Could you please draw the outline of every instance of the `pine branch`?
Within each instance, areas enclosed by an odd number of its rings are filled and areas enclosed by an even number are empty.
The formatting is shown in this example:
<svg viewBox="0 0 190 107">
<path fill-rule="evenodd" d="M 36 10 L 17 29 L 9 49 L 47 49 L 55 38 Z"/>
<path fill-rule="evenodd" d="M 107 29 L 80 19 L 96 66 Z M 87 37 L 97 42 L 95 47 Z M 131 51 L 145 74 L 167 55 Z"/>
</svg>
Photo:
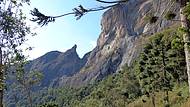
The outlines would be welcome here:
<svg viewBox="0 0 190 107">
<path fill-rule="evenodd" d="M 31 15 L 34 16 L 31 20 L 30 18 L 31 21 L 36 22 L 40 25 L 42 26 L 47 25 L 48 25 L 49 22 L 54 22 L 56 18 L 58 18 L 70 15 L 74 15 L 76 18 L 76 20 L 78 20 L 87 13 L 91 12 L 104 10 L 115 6 L 117 5 L 121 5 L 117 2 L 117 4 L 110 5 L 106 6 L 102 6 L 94 8 L 87 9 L 85 8 L 81 5 L 80 5 L 76 8 L 73 9 L 73 12 L 68 13 L 56 16 L 47 16 L 42 13 L 36 8 L 35 8 L 31 11 Z"/>
</svg>

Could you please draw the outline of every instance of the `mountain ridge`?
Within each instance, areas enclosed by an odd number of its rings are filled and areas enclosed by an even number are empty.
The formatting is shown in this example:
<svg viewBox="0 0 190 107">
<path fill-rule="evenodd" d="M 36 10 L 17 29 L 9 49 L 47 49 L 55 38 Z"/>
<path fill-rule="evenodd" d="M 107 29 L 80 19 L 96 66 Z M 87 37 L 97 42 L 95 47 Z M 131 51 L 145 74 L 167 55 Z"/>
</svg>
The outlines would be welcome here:
<svg viewBox="0 0 190 107">
<path fill-rule="evenodd" d="M 38 58 L 31 61 L 30 62 L 27 66 L 27 70 L 28 69 L 32 71 L 34 70 L 41 71 L 44 75 L 44 79 L 42 81 L 42 86 L 46 86 L 50 85 L 53 80 L 60 77 L 65 75 L 66 76 L 71 76 L 75 74 L 75 73 L 79 71 L 86 61 L 87 54 L 86 56 L 85 54 L 83 58 L 81 58 L 79 57 L 76 51 L 77 45 L 75 45 L 70 49 L 68 49 L 68 50 L 64 52 L 54 51 L 49 52 Z"/>
<path fill-rule="evenodd" d="M 87 62 L 81 70 L 76 74 L 72 77 L 62 77 L 58 86 L 63 86 L 67 85 L 71 86 L 80 86 L 79 84 L 83 85 L 88 84 L 97 80 L 101 80 L 105 77 L 118 71 L 121 70 L 124 65 L 130 66 L 135 58 L 137 58 L 139 54 L 143 47 L 138 45 L 142 43 L 140 40 L 142 35 L 151 35 L 164 29 L 176 23 L 176 22 L 167 21 L 164 17 L 166 17 L 162 14 L 167 12 L 167 7 L 172 6 L 170 10 L 177 13 L 176 19 L 179 19 L 179 5 L 174 6 L 170 1 L 166 1 L 142 0 L 132 0 L 130 1 L 113 7 L 109 9 L 103 14 L 101 22 L 102 30 L 99 37 L 97 41 L 97 45 L 92 51 L 89 57 Z M 146 20 L 146 16 L 152 14 L 154 16 L 158 16 L 160 17 L 155 24 L 151 24 Z"/>
<path fill-rule="evenodd" d="M 65 52 L 67 54 L 61 54 L 57 56 L 59 57 L 54 56 L 56 60 L 54 62 L 50 61 L 51 62 L 50 66 L 57 64 L 55 63 L 59 63 L 59 69 L 55 70 L 57 72 L 53 79 L 57 81 L 53 83 L 55 87 L 69 86 L 74 87 L 79 87 L 90 83 L 96 81 L 101 80 L 105 77 L 109 75 L 117 72 L 122 69 L 123 66 L 126 65 L 130 66 L 135 58 L 137 58 L 142 48 L 141 44 L 144 44 L 141 40 L 142 35 L 151 35 L 164 29 L 174 24 L 178 24 L 175 22 L 169 21 L 165 19 L 163 14 L 167 12 L 167 7 L 171 6 L 170 12 L 171 11 L 178 13 L 175 19 L 179 19 L 179 5 L 173 5 L 170 1 L 166 1 L 144 0 L 130 0 L 129 2 L 120 4 L 109 9 L 102 15 L 101 26 L 102 26 L 100 35 L 97 41 L 97 46 L 90 52 L 83 56 L 86 58 L 79 58 L 76 52 L 77 45 L 75 45 L 69 50 Z M 159 16 L 158 21 L 154 24 L 150 24 L 145 18 L 150 15 Z M 46 68 L 45 70 L 50 70 L 50 71 L 46 72 L 47 75 L 52 75 L 54 74 L 49 74 L 51 70 L 51 68 L 48 68 L 49 66 L 45 66 Z M 72 63 L 73 66 L 69 65 L 69 68 L 66 63 Z M 63 73 L 67 71 L 72 74 Z M 42 63 L 36 63 L 36 65 L 40 65 Z M 38 59 L 33 62 L 39 62 Z M 65 61 L 60 59 L 65 58 Z M 36 68 L 34 66 L 30 68 Z M 67 69 L 63 68 L 67 66 Z M 76 67 L 76 69 L 72 69 Z"/>
</svg>

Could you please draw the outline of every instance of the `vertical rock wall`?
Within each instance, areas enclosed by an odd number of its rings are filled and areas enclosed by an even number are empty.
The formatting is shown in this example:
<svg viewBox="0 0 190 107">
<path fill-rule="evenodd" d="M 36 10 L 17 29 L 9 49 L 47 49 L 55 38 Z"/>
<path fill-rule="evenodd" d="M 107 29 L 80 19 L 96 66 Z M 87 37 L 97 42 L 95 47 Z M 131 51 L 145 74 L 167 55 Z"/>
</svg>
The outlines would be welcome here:
<svg viewBox="0 0 190 107">
<path fill-rule="evenodd" d="M 167 27 L 177 23 L 176 22 L 168 21 L 164 19 L 164 15 L 169 11 L 179 12 L 179 6 L 173 3 L 169 0 L 129 0 L 129 3 L 121 4 L 111 8 L 104 13 L 101 22 L 102 27 L 102 31 L 97 41 L 97 45 L 90 55 L 87 62 L 80 72 L 69 78 L 67 77 L 62 77 L 59 84 L 64 85 L 68 84 L 72 86 L 78 86 L 81 84 L 86 84 L 92 81 L 101 79 L 110 74 L 114 73 L 122 68 L 126 63 L 129 67 L 133 61 L 138 55 L 141 51 L 143 42 L 141 38 L 142 35 L 151 35 L 162 30 Z M 155 16 L 159 17 L 157 22 L 154 24 L 149 24 L 146 18 L 148 16 Z M 178 18 L 179 16 L 175 17 Z"/>
</svg>

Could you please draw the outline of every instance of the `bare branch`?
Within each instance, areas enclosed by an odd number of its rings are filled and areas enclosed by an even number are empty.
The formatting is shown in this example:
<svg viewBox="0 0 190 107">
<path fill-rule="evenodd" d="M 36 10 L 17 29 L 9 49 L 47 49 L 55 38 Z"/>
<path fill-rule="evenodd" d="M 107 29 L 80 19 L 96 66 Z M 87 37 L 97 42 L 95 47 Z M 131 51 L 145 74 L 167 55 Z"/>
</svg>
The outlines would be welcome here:
<svg viewBox="0 0 190 107">
<path fill-rule="evenodd" d="M 117 5 L 121 5 L 117 3 L 117 4 L 110 5 L 106 6 L 102 6 L 94 8 L 87 9 L 85 8 L 81 5 L 80 5 L 76 8 L 73 9 L 73 12 L 68 13 L 56 16 L 47 16 L 43 14 L 36 8 L 35 8 L 31 11 L 31 15 L 35 17 L 31 19 L 31 21 L 36 22 L 40 25 L 42 26 L 46 25 L 50 22 L 54 22 L 56 18 L 58 18 L 70 15 L 74 15 L 76 18 L 77 21 L 79 19 L 87 13 L 91 12 L 104 10 L 115 6 Z"/>
</svg>

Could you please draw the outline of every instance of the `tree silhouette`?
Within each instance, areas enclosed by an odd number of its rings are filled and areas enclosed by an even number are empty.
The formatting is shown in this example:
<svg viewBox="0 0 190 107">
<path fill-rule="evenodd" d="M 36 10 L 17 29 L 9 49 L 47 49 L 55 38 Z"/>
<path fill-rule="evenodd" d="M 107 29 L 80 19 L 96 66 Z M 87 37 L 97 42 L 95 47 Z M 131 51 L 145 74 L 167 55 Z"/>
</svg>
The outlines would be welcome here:
<svg viewBox="0 0 190 107">
<path fill-rule="evenodd" d="M 61 15 L 55 16 L 47 16 L 42 13 L 36 8 L 35 8 L 31 11 L 31 15 L 34 16 L 31 20 L 31 21 L 36 22 L 40 25 L 42 26 L 47 25 L 48 25 L 49 22 L 54 22 L 55 20 L 55 19 L 66 16 L 70 15 L 74 15 L 76 18 L 76 20 L 80 19 L 81 17 L 90 12 L 99 11 L 107 9 L 113 7 L 117 5 L 121 5 L 119 4 L 124 3 L 128 1 L 128 0 L 119 1 L 115 1 L 109 2 L 107 1 L 97 0 L 95 1 L 108 4 L 112 4 L 111 5 L 103 6 L 101 6 L 93 8 L 89 8 L 89 9 L 84 7 L 81 5 L 80 5 L 77 7 L 73 9 L 73 12 L 67 13 Z"/>
<path fill-rule="evenodd" d="M 26 71 L 25 66 L 27 63 L 28 65 L 27 58 L 25 56 L 20 53 L 17 53 L 14 59 L 15 60 L 14 62 L 14 66 L 16 70 L 15 79 L 17 80 L 14 82 L 18 83 L 16 84 L 17 86 L 15 87 L 21 88 L 21 93 L 26 93 L 27 98 L 28 102 L 28 106 L 31 107 L 33 107 L 33 100 L 32 91 L 33 91 L 32 89 L 40 83 L 43 77 L 43 74 L 41 72 L 33 70 L 34 71 Z M 19 91 L 18 89 L 17 91 Z M 19 100 L 18 98 L 17 100 Z"/>
<path fill-rule="evenodd" d="M 12 59 L 18 51 L 20 46 L 26 41 L 26 36 L 29 34 L 31 34 L 30 29 L 26 24 L 25 19 L 27 18 L 23 15 L 21 7 L 23 3 L 29 3 L 29 0 L 23 0 L 19 1 L 13 0 L 1 0 L 0 3 L 0 107 L 3 107 L 3 96 L 5 85 L 5 80 L 7 73 L 8 68 L 12 63 Z"/>
</svg>

